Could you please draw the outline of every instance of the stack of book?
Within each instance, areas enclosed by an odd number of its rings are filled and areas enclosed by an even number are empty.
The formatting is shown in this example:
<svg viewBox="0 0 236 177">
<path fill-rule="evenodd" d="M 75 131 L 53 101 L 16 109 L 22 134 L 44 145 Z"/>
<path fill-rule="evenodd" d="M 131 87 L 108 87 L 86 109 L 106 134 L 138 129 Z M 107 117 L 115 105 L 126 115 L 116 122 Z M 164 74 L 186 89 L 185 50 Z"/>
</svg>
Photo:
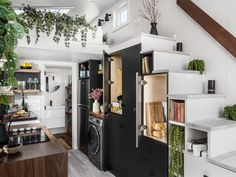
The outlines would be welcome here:
<svg viewBox="0 0 236 177">
<path fill-rule="evenodd" d="M 170 120 L 173 121 L 181 123 L 185 123 L 185 103 L 183 102 L 177 101 L 173 101 L 172 99 L 170 107 Z"/>
</svg>

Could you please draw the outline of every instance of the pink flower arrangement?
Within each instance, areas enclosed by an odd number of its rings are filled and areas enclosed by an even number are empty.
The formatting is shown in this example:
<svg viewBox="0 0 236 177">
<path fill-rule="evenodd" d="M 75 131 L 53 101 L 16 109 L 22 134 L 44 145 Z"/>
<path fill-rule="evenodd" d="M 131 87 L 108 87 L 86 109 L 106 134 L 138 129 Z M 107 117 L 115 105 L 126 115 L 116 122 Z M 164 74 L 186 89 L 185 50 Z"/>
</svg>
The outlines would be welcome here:
<svg viewBox="0 0 236 177">
<path fill-rule="evenodd" d="M 103 94 L 103 90 L 98 88 L 94 89 L 91 90 L 93 91 L 89 94 L 88 95 L 89 100 L 90 99 L 99 100 Z"/>
</svg>

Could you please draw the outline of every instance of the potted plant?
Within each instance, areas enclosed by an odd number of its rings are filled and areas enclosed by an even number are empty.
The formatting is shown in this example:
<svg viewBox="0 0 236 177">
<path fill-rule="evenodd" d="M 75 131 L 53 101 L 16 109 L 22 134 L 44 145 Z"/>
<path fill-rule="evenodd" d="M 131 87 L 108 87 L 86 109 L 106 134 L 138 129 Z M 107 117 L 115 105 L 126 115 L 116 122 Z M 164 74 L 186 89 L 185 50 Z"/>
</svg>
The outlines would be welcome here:
<svg viewBox="0 0 236 177">
<path fill-rule="evenodd" d="M 233 106 L 228 106 L 224 107 L 224 116 L 229 120 L 231 120 L 236 121 L 236 105 L 231 105 Z"/>
<path fill-rule="evenodd" d="M 17 57 L 17 56 L 15 52 L 15 48 L 17 47 L 18 39 L 20 39 L 24 36 L 25 32 L 24 33 L 25 28 L 21 25 L 20 20 L 18 16 L 11 7 L 11 4 L 9 0 L 1 0 L 0 3 L 0 56 L 1 60 L 3 58 L 5 59 L 0 61 L 2 61 L 0 69 L 0 110 L 0 144 L 2 145 L 7 144 L 8 140 L 9 139 L 6 131 L 6 127 L 3 120 L 4 116 L 7 112 L 9 101 L 7 92 L 8 92 L 10 88 L 15 87 L 17 87 L 17 82 L 14 76 L 14 73 L 16 69 Z"/>
<path fill-rule="evenodd" d="M 202 75 L 205 70 L 205 65 L 204 61 L 199 59 L 194 59 L 196 60 L 191 60 L 193 61 L 189 62 L 188 66 L 188 70 L 199 71 L 200 71 L 200 75 L 201 73 Z"/>
<path fill-rule="evenodd" d="M 151 27 L 150 34 L 158 35 L 157 26 L 156 28 L 158 20 L 161 14 L 159 12 L 158 7 L 157 9 L 159 0 L 143 0 L 143 5 L 145 13 L 144 11 L 143 13 L 143 11 L 139 9 L 140 13 L 141 12 L 140 16 L 147 20 L 151 23 Z"/>
<path fill-rule="evenodd" d="M 100 113 L 100 103 L 98 102 L 102 96 L 103 94 L 103 90 L 99 88 L 95 88 L 97 89 L 92 89 L 92 92 L 88 95 L 89 99 L 93 99 L 94 101 L 93 105 L 92 112 L 96 113 Z"/>
</svg>

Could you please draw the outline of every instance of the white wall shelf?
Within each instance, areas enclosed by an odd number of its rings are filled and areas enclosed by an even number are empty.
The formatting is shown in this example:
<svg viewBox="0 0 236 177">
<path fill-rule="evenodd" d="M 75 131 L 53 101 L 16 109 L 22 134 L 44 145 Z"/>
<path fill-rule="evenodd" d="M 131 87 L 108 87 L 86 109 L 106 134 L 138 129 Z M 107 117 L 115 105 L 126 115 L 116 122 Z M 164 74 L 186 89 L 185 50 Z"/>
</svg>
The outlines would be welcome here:
<svg viewBox="0 0 236 177">
<path fill-rule="evenodd" d="M 222 118 L 213 118 L 215 119 L 199 120 L 201 121 L 190 122 L 186 124 L 186 127 L 203 131 L 207 132 L 221 130 L 235 127 L 236 129 L 236 121 L 226 120 L 228 119 Z"/>
</svg>

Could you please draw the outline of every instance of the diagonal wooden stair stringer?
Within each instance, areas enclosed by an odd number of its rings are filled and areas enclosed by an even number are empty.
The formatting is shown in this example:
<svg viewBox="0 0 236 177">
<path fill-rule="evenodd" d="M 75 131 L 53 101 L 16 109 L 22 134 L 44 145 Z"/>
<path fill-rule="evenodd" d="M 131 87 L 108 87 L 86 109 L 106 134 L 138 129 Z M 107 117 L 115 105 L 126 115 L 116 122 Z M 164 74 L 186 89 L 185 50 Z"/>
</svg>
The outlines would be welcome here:
<svg viewBox="0 0 236 177">
<path fill-rule="evenodd" d="M 190 0 L 177 0 L 177 4 L 201 26 L 204 29 L 220 44 L 230 53 L 236 58 L 236 38 L 228 31 L 221 25 L 217 22 L 205 12 L 194 3 Z"/>
</svg>

